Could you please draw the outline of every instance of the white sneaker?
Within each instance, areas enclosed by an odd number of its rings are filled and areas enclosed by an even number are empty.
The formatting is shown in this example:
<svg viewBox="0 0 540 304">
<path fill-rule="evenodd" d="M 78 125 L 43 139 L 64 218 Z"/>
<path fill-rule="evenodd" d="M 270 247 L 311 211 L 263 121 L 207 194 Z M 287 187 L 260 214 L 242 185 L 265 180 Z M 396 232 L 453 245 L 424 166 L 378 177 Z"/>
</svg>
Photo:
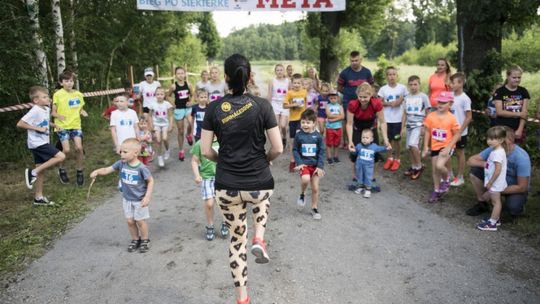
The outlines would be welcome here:
<svg viewBox="0 0 540 304">
<path fill-rule="evenodd" d="M 464 184 L 464 178 L 462 177 L 455 177 L 450 184 L 451 186 L 458 187 Z"/>
<path fill-rule="evenodd" d="M 360 187 L 358 188 L 353 192 L 357 194 L 362 194 L 364 192 L 364 188 Z"/>
<path fill-rule="evenodd" d="M 365 190 L 363 196 L 365 198 L 370 198 L 371 196 L 371 191 L 369 190 Z"/>
<path fill-rule="evenodd" d="M 297 201 L 297 205 L 300 207 L 304 207 L 305 205 L 305 197 L 302 193 L 298 198 Z"/>
<path fill-rule="evenodd" d="M 168 150 L 166 150 L 163 157 L 165 159 L 163 160 L 168 160 L 170 157 L 170 151 Z"/>
<path fill-rule="evenodd" d="M 158 155 L 158 166 L 160 167 L 164 167 L 164 157 L 160 155 L 159 157 Z"/>
<path fill-rule="evenodd" d="M 313 219 L 318 220 L 320 220 L 322 217 L 320 213 L 319 213 L 317 209 L 312 209 L 312 213 Z"/>
</svg>

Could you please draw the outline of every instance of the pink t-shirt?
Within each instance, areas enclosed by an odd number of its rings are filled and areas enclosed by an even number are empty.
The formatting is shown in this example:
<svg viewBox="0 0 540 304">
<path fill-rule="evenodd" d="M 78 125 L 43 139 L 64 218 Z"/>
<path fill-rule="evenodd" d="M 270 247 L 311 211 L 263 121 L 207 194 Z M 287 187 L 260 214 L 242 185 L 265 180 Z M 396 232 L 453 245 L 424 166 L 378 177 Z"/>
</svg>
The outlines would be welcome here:
<svg viewBox="0 0 540 304">
<path fill-rule="evenodd" d="M 445 82 L 446 78 L 446 74 L 442 74 L 440 75 L 436 73 L 432 74 L 429 79 L 429 84 L 430 94 L 429 98 L 431 106 L 434 107 L 438 104 L 436 99 L 439 94 L 443 91 L 448 91 L 450 90 L 447 86 Z"/>
</svg>

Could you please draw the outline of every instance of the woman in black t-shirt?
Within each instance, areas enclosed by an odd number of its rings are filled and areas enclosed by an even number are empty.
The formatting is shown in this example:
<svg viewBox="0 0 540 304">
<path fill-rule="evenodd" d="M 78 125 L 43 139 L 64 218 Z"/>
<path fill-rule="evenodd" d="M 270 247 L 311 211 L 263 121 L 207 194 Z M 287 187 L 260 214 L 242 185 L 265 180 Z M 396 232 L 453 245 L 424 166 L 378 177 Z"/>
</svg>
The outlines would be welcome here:
<svg viewBox="0 0 540 304">
<path fill-rule="evenodd" d="M 232 94 L 228 94 L 218 101 L 209 104 L 205 116 L 202 128 L 201 141 L 202 154 L 209 159 L 217 162 L 215 186 L 216 192 L 216 199 L 222 211 L 225 221 L 231 232 L 229 249 L 230 265 L 237 293 L 237 303 L 242 304 L 250 303 L 246 288 L 247 278 L 247 258 L 246 254 L 247 236 L 247 203 L 253 204 L 252 209 L 255 233 L 251 250 L 256 257 L 255 263 L 267 263 L 269 259 L 265 249 L 264 234 L 268 217 L 269 199 L 274 189 L 274 181 L 269 168 L 270 162 L 281 154 L 283 150 L 280 134 L 271 105 L 267 100 L 246 93 L 251 69 L 249 61 L 241 55 L 236 54 L 229 57 L 225 62 L 225 77 Z M 215 134 L 219 143 L 219 154 L 212 149 L 212 141 Z M 272 146 L 267 153 L 264 147 L 267 136 Z"/>
<path fill-rule="evenodd" d="M 511 127 L 515 132 L 515 138 L 517 143 L 522 142 L 525 138 L 525 128 L 528 112 L 528 102 L 530 98 L 528 91 L 523 87 L 519 86 L 523 71 L 519 66 L 512 66 L 506 71 L 507 78 L 504 85 L 496 90 L 493 98 L 496 110 L 497 119 L 496 120 L 496 125 L 501 125 Z"/>
</svg>

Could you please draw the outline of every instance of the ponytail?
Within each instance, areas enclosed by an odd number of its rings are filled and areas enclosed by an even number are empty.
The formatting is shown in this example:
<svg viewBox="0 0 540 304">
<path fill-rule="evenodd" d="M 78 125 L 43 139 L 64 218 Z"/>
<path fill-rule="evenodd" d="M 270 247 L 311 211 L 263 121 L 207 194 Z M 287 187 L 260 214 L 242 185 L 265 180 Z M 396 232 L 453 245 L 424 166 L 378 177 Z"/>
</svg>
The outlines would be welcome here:
<svg viewBox="0 0 540 304">
<path fill-rule="evenodd" d="M 248 59 L 243 56 L 239 54 L 233 54 L 225 60 L 224 69 L 225 67 L 225 73 L 227 76 L 227 82 L 228 86 L 232 91 L 232 95 L 242 95 L 245 91 L 247 87 L 250 77 L 251 71 L 251 67 Z"/>
</svg>

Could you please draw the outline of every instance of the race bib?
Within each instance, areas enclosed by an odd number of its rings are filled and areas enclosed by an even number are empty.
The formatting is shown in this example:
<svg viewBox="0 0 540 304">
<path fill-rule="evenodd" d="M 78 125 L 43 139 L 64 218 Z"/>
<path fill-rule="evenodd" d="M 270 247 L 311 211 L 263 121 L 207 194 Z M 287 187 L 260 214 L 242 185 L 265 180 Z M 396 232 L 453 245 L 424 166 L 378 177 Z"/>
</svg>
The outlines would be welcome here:
<svg viewBox="0 0 540 304">
<path fill-rule="evenodd" d="M 447 131 L 443 129 L 438 129 L 436 128 L 432 130 L 432 136 L 434 140 L 444 142 L 447 138 Z"/>
<path fill-rule="evenodd" d="M 132 170 L 123 168 L 121 174 L 121 179 L 123 183 L 132 185 L 136 185 L 140 179 L 138 170 Z"/>
<path fill-rule="evenodd" d="M 375 154 L 373 150 L 365 149 L 361 149 L 359 155 L 360 159 L 363 160 L 368 161 L 372 161 L 374 160 L 374 156 Z"/>
<path fill-rule="evenodd" d="M 302 150 L 301 148 L 302 156 L 311 157 L 316 156 L 317 150 L 317 145 L 315 144 L 302 144 Z"/>
<path fill-rule="evenodd" d="M 304 98 L 293 98 L 292 103 L 294 104 L 303 105 L 304 103 Z"/>
<path fill-rule="evenodd" d="M 181 90 L 177 92 L 178 98 L 180 99 L 184 99 L 189 98 L 189 90 Z"/>
<path fill-rule="evenodd" d="M 284 95 L 287 93 L 287 89 L 285 89 L 277 88 L 276 91 L 277 94 Z"/>
</svg>

